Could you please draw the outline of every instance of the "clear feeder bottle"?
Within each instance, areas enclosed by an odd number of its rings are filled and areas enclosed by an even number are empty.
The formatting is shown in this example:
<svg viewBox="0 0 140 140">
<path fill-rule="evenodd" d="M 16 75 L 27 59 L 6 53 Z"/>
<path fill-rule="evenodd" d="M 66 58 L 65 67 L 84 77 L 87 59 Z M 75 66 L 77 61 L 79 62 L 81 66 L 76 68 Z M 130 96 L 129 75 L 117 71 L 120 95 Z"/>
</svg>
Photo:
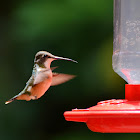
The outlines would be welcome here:
<svg viewBox="0 0 140 140">
<path fill-rule="evenodd" d="M 140 0 L 114 0 L 114 41 L 113 46 L 114 44 L 113 53 L 113 68 L 116 73 L 125 80 L 128 84 L 125 85 L 125 99 L 114 99 L 98 102 L 95 106 L 85 109 L 74 109 L 71 111 L 66 111 L 64 114 L 66 120 L 69 121 L 83 122 L 86 123 L 89 129 L 95 132 L 112 133 L 140 133 Z"/>
<path fill-rule="evenodd" d="M 114 13 L 114 29 L 113 56 L 113 68 L 115 72 L 119 75 L 129 84 L 140 84 L 140 0 L 115 0 L 114 3 L 114 8 L 115 6 Z"/>
</svg>

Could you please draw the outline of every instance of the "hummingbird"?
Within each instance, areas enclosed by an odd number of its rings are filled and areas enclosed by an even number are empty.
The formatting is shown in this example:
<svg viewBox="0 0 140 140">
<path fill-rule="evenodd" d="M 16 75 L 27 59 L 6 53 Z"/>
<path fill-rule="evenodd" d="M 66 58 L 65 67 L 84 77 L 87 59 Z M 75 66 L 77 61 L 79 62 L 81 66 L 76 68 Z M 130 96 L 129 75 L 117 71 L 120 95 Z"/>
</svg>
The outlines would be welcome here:
<svg viewBox="0 0 140 140">
<path fill-rule="evenodd" d="M 75 75 L 71 75 L 67 74 L 59 73 L 52 72 L 53 70 L 57 68 L 58 67 L 50 67 L 52 61 L 57 60 L 64 60 L 71 61 L 77 63 L 79 63 L 76 61 L 68 58 L 64 58 L 62 57 L 56 56 L 46 51 L 39 51 L 35 56 L 33 70 L 32 69 L 32 74 L 27 83 L 25 87 L 20 93 L 4 103 L 7 104 L 13 102 L 11 101 L 18 100 L 27 100 L 25 101 L 35 100 L 39 98 L 44 95 L 47 90 L 48 90 L 50 86 L 53 86 L 58 85 L 70 80 L 75 77 Z"/>
</svg>

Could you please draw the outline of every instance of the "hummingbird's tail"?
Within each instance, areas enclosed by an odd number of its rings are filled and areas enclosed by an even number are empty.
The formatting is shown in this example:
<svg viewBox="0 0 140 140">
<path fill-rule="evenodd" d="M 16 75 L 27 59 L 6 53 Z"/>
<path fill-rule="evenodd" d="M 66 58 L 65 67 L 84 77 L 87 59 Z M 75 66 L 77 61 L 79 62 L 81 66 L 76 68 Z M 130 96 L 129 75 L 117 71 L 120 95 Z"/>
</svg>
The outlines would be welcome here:
<svg viewBox="0 0 140 140">
<path fill-rule="evenodd" d="M 7 104 L 8 104 L 12 102 L 17 99 L 18 96 L 17 95 L 15 96 L 9 100 L 4 103 Z"/>
</svg>

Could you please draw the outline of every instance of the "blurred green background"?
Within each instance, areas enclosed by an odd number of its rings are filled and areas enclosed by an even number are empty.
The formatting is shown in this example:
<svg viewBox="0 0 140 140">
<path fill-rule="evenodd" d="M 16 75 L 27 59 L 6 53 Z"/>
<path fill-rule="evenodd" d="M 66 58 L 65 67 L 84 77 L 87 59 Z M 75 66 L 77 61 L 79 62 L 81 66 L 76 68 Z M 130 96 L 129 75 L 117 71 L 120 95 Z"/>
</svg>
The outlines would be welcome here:
<svg viewBox="0 0 140 140">
<path fill-rule="evenodd" d="M 69 122 L 65 121 L 63 114 L 65 111 L 77 108 L 87 108 L 97 104 L 100 101 L 115 98 L 124 98 L 124 88 L 125 82 L 113 71 L 112 66 L 113 40 L 113 1 L 97 0 L 39 0 L 24 0 L 18 1 L 4 1 L 0 6 L 0 60 L 1 64 L 0 73 L 0 140 L 19 140 L 32 139 L 36 140 L 40 139 L 59 140 L 89 140 L 94 139 L 99 140 L 106 139 L 110 140 L 127 139 L 138 139 L 139 134 L 104 134 L 91 132 L 84 123 Z M 5 101 L 17 94 L 23 89 L 30 76 L 33 65 L 34 55 L 40 50 L 45 50 L 55 55 L 71 58 L 78 61 L 78 64 L 64 61 L 56 61 L 52 63 L 52 66 L 59 66 L 59 68 L 55 71 L 77 75 L 76 78 L 64 84 L 50 88 L 43 97 L 35 101 L 25 102 L 27 101 L 16 101 L 8 105 L 4 105 Z"/>
</svg>

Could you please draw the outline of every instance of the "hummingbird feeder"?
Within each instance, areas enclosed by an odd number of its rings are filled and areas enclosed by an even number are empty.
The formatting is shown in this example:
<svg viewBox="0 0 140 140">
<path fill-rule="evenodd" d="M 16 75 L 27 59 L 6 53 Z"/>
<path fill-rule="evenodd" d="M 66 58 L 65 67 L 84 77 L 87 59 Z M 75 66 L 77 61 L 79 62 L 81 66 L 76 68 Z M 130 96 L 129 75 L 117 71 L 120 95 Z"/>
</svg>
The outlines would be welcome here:
<svg viewBox="0 0 140 140">
<path fill-rule="evenodd" d="M 91 107 L 87 109 L 74 109 L 71 111 L 66 111 L 64 114 L 66 120 L 69 121 L 83 122 L 86 123 L 89 129 L 95 132 L 110 133 L 140 133 L 140 0 L 114 0 L 114 38 L 113 47 L 114 45 L 113 52 L 113 68 L 115 72 L 125 80 L 128 84 L 125 85 L 125 99 L 114 99 L 98 102 L 96 106 Z"/>
</svg>

